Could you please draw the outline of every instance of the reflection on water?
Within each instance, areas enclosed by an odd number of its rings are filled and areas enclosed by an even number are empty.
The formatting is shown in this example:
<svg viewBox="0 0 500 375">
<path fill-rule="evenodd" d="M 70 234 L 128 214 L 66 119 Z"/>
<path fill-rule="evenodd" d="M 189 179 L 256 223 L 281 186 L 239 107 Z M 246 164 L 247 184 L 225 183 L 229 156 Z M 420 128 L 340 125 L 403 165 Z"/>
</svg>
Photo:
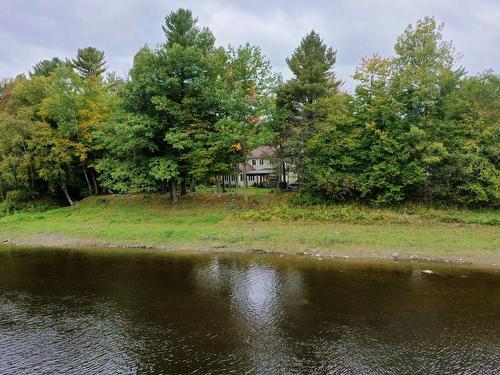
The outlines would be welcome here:
<svg viewBox="0 0 500 375">
<path fill-rule="evenodd" d="M 286 374 L 290 373 L 389 374 L 491 374 L 500 369 L 500 275 L 498 271 L 439 265 L 365 263 L 251 255 L 205 255 L 167 254 L 151 251 L 91 251 L 0 249 L 0 374 L 102 374 L 217 373 Z"/>
</svg>

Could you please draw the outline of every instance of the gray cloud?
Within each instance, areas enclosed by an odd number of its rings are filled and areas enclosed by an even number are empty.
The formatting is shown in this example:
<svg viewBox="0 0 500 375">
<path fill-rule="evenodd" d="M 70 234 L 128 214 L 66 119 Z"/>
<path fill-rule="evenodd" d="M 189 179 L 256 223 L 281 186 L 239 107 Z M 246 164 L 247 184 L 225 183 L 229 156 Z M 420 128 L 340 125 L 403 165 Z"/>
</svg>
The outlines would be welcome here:
<svg viewBox="0 0 500 375">
<path fill-rule="evenodd" d="M 154 46 L 163 41 L 161 26 L 167 13 L 180 7 L 191 8 L 201 24 L 209 27 L 214 33 L 220 45 L 236 45 L 248 42 L 260 46 L 271 61 L 276 71 L 288 76 L 285 58 L 291 54 L 303 35 L 313 29 L 319 32 L 326 42 L 338 51 L 337 68 L 338 76 L 352 86 L 351 76 L 361 57 L 377 53 L 390 57 L 395 40 L 407 25 L 427 15 L 435 16 L 438 21 L 446 24 L 445 39 L 453 40 L 455 48 L 464 55 L 461 64 L 472 74 L 491 68 L 498 71 L 500 67 L 500 50 L 497 45 L 500 38 L 500 2 L 496 0 L 370 0 L 301 1 L 285 0 L 268 1 L 218 0 L 209 1 L 195 0 L 173 1 L 155 0 L 29 0 L 3 0 L 0 16 L 0 77 L 6 77 L 29 71 L 38 60 L 54 57 L 74 57 L 77 48 L 91 45 L 106 51 L 109 68 L 124 76 L 131 66 L 133 55 L 144 43 Z"/>
</svg>

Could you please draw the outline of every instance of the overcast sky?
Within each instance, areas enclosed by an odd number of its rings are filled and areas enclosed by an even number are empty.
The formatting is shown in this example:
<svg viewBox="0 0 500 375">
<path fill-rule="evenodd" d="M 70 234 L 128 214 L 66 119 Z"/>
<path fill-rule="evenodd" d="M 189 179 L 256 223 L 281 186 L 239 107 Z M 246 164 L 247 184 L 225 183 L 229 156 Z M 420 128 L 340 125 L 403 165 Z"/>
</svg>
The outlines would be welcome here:
<svg viewBox="0 0 500 375">
<path fill-rule="evenodd" d="M 456 48 L 463 56 L 461 63 L 471 74 L 490 68 L 500 72 L 500 0 L 306 0 L 250 0 L 199 0 L 195 1 L 141 0 L 3 0 L 0 16 L 0 77 L 11 77 L 30 70 L 37 61 L 56 56 L 62 58 L 75 56 L 77 48 L 94 46 L 105 51 L 109 68 L 124 77 L 131 67 L 133 55 L 146 43 L 153 47 L 163 41 L 162 25 L 166 14 L 180 7 L 190 8 L 199 19 L 199 24 L 210 28 L 216 36 L 218 46 L 237 45 L 248 42 L 260 46 L 271 61 L 275 70 L 288 78 L 289 74 L 285 61 L 300 41 L 301 37 L 312 29 L 320 33 L 325 42 L 337 50 L 337 75 L 347 82 L 347 87 L 352 86 L 352 75 L 361 58 L 377 52 L 387 56 L 392 55 L 395 39 L 410 23 L 429 15 L 446 24 L 445 39 L 452 40 Z"/>
</svg>

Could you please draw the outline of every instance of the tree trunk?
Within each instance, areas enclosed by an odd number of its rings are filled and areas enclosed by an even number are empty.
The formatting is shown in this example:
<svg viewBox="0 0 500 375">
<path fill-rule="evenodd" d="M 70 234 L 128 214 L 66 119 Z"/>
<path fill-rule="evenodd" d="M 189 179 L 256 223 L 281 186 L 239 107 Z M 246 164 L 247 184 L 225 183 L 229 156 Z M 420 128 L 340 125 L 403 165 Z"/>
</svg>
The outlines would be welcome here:
<svg viewBox="0 0 500 375">
<path fill-rule="evenodd" d="M 192 193 L 196 192 L 195 181 L 194 177 L 192 177 L 191 180 L 191 192 L 194 192 Z"/>
<path fill-rule="evenodd" d="M 66 183 L 63 183 L 61 187 L 70 206 L 74 206 L 75 204 L 73 200 L 71 198 L 68 192 L 68 191 Z"/>
<path fill-rule="evenodd" d="M 242 149 L 244 157 L 243 163 L 244 185 L 244 201 L 247 202 L 248 202 L 248 190 L 247 192 L 248 185 L 247 166 L 247 160 L 246 147 L 243 147 Z"/>
<path fill-rule="evenodd" d="M 247 202 L 248 202 L 248 193 L 247 188 L 248 190 L 248 180 L 246 164 L 245 162 L 244 167 L 244 201 Z"/>
<path fill-rule="evenodd" d="M 93 195 L 92 186 L 91 186 L 85 166 L 81 169 L 83 169 L 83 171 L 85 178 L 89 191 L 90 196 L 92 196 Z"/>
<path fill-rule="evenodd" d="M 275 184 L 274 186 L 268 185 L 273 189 L 274 193 L 277 193 L 278 191 L 278 186 L 279 182 L 278 182 L 281 177 L 281 162 L 279 158 L 277 156 L 274 160 L 274 164 L 275 180 Z M 270 180 L 269 178 L 269 182 L 270 184 Z"/>
<path fill-rule="evenodd" d="M 186 183 L 186 179 L 184 177 L 181 181 L 180 188 L 180 195 L 183 196 L 187 195 Z"/>
<path fill-rule="evenodd" d="M 221 185 L 220 176 L 217 176 L 216 180 L 217 186 L 217 194 L 220 199 L 221 196 Z"/>
<path fill-rule="evenodd" d="M 239 169 L 239 165 L 240 164 L 236 163 L 235 170 L 236 180 L 235 185 L 235 189 L 234 191 L 236 195 L 239 186 L 240 176 Z"/>
<path fill-rule="evenodd" d="M 177 195 L 177 185 L 175 181 L 171 181 L 170 186 L 170 192 L 171 196 L 172 204 L 176 204 L 178 200 Z"/>
<path fill-rule="evenodd" d="M 91 174 L 95 190 L 95 194 L 98 195 L 99 195 L 99 191 L 97 181 L 93 167 L 91 170 Z"/>
<path fill-rule="evenodd" d="M 285 190 L 287 186 L 286 179 L 286 165 L 284 160 L 282 163 L 283 183 L 284 181 Z"/>
<path fill-rule="evenodd" d="M 222 179 L 222 193 L 225 193 L 226 192 L 225 179 L 223 174 Z"/>
</svg>

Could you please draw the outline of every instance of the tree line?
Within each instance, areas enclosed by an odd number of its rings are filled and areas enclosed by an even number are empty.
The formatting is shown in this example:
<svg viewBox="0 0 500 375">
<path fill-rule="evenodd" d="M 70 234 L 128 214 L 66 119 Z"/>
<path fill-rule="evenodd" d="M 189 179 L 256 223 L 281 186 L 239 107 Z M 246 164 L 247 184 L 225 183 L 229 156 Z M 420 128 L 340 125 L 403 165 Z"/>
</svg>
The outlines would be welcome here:
<svg viewBox="0 0 500 375">
<path fill-rule="evenodd" d="M 238 166 L 256 146 L 265 145 L 273 146 L 277 151 L 276 175 L 281 178 L 285 163 L 295 169 L 302 185 L 301 196 L 308 201 L 359 200 L 376 204 L 389 204 L 409 200 L 474 205 L 498 205 L 500 200 L 499 145 L 500 76 L 492 71 L 470 76 L 458 64 L 452 43 L 443 40 L 443 27 L 429 16 L 409 26 L 396 40 L 393 57 L 374 56 L 363 59 L 352 77 L 358 82 L 353 93 L 346 92 L 335 74 L 336 52 L 313 31 L 306 35 L 286 62 L 292 74 L 286 81 L 272 71 L 270 63 L 259 48 L 248 44 L 236 47 L 219 48 L 210 29 L 199 26 L 190 10 L 180 9 L 167 15 L 163 29 L 166 40 L 155 48 L 145 46 L 135 55 L 129 77 L 123 79 L 107 70 L 104 52 L 92 47 L 78 49 L 76 58 L 63 60 L 56 57 L 36 63 L 31 72 L 0 82 L 0 198 L 27 201 L 46 195 L 62 196 L 71 204 L 85 196 L 104 193 L 168 192 L 174 202 L 197 183 L 220 183 L 224 175 L 237 173 Z"/>
</svg>

